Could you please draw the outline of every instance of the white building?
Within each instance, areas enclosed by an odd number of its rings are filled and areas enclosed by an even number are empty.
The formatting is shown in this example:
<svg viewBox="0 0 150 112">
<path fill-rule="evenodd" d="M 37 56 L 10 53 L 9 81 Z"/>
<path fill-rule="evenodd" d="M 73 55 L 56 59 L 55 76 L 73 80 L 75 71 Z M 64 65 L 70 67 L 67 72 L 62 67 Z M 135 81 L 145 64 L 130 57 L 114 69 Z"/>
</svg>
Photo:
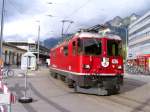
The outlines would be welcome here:
<svg viewBox="0 0 150 112">
<path fill-rule="evenodd" d="M 137 57 L 137 56 L 146 54 L 150 54 L 150 11 L 149 11 L 137 20 L 131 24 L 130 25 L 128 31 L 128 58 L 132 59 Z"/>
</svg>

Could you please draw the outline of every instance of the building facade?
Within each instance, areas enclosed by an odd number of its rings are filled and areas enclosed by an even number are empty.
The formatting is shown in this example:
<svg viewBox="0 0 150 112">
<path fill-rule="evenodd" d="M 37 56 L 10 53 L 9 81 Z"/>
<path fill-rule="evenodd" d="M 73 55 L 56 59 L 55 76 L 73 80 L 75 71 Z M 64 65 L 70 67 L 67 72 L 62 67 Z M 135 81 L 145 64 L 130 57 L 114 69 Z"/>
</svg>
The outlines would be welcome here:
<svg viewBox="0 0 150 112">
<path fill-rule="evenodd" d="M 28 51 L 25 50 L 20 48 L 19 48 L 6 42 L 4 42 L 3 45 L 2 57 L 3 59 L 4 65 L 18 65 L 18 67 L 21 63 L 21 58 L 22 54 L 23 54 Z"/>
<path fill-rule="evenodd" d="M 38 56 L 38 47 L 37 43 L 33 42 L 8 42 L 9 44 L 14 45 L 18 48 L 23 49 L 29 52 L 32 52 L 37 58 Z M 46 59 L 49 59 L 49 54 L 50 50 L 45 47 L 41 45 L 39 45 L 39 62 L 40 60 L 39 64 L 41 65 L 46 63 Z"/>
<path fill-rule="evenodd" d="M 128 59 L 136 59 L 137 56 L 146 55 L 146 54 L 150 54 L 150 11 L 147 12 L 147 13 L 142 16 L 137 20 L 131 24 L 129 25 L 128 32 Z"/>
</svg>

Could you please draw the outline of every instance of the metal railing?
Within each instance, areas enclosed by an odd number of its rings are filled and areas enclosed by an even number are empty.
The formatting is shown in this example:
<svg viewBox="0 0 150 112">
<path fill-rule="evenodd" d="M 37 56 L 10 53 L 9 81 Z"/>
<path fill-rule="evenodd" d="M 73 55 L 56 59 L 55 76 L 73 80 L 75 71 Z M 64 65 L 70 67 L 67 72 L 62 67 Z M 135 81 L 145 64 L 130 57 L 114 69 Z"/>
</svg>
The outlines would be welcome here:
<svg viewBox="0 0 150 112">
<path fill-rule="evenodd" d="M 141 74 L 150 75 L 150 70 L 146 70 L 145 68 L 138 66 L 131 65 L 125 64 L 125 72 L 132 74 Z"/>
</svg>

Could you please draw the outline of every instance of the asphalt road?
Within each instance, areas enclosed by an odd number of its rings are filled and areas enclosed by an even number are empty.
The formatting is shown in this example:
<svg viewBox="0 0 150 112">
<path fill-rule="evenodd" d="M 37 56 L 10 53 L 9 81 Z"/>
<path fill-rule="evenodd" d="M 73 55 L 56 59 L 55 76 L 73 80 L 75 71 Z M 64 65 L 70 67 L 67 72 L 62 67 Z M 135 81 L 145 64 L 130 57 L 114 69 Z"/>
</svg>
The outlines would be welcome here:
<svg viewBox="0 0 150 112">
<path fill-rule="evenodd" d="M 120 94 L 109 96 L 100 96 L 84 94 L 76 93 L 71 89 L 67 87 L 67 85 L 63 82 L 59 80 L 52 78 L 49 74 L 49 70 L 44 68 L 37 72 L 33 72 L 28 74 L 28 85 L 27 96 L 29 96 L 33 98 L 35 100 L 31 103 L 27 104 L 22 104 L 18 102 L 14 104 L 12 104 L 12 112 L 150 112 L 150 76 L 146 76 L 134 75 L 125 74 L 125 80 L 124 85 L 121 90 Z M 19 72 L 15 72 L 16 76 L 8 79 L 8 85 L 10 89 L 17 97 L 18 98 L 23 96 L 24 90 L 24 81 L 23 77 L 19 74 L 20 70 Z"/>
</svg>

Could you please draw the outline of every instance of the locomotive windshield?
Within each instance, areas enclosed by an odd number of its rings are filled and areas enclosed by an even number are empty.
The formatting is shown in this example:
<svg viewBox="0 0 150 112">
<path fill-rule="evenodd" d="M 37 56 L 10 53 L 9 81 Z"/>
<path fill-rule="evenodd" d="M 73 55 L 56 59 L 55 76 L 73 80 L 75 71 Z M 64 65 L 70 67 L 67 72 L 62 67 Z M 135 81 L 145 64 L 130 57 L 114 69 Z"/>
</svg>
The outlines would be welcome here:
<svg viewBox="0 0 150 112">
<path fill-rule="evenodd" d="M 121 56 L 122 46 L 120 41 L 112 40 L 107 40 L 107 55 L 110 56 L 120 56 L 120 54 Z"/>
<path fill-rule="evenodd" d="M 101 40 L 99 39 L 91 38 L 87 38 L 82 40 L 83 51 L 84 55 L 100 55 L 102 51 L 101 42 Z"/>
</svg>

